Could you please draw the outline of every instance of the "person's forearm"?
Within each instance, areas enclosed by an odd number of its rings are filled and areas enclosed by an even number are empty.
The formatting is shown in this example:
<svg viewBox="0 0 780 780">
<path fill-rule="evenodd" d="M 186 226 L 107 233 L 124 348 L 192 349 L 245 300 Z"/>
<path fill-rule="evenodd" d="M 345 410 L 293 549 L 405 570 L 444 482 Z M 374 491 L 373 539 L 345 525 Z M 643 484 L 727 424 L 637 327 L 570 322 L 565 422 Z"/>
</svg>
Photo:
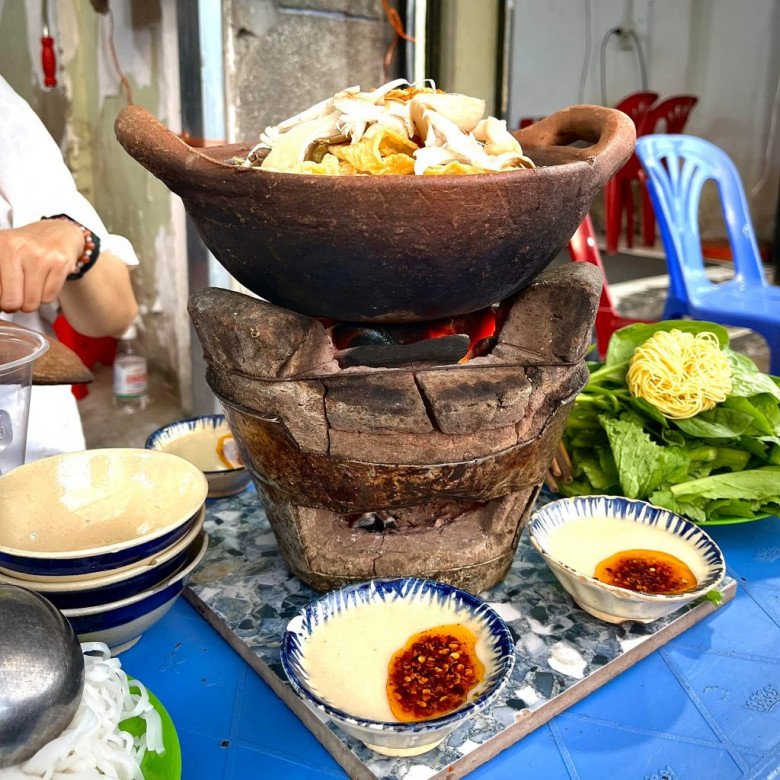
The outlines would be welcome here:
<svg viewBox="0 0 780 780">
<path fill-rule="evenodd" d="M 59 293 L 59 301 L 64 314 L 74 329 L 86 336 L 96 337 L 109 336 L 119 337 L 134 320 L 137 312 L 137 305 L 131 285 L 129 271 L 124 262 L 111 253 L 103 252 L 95 264 L 81 279 L 66 282 Z"/>
</svg>

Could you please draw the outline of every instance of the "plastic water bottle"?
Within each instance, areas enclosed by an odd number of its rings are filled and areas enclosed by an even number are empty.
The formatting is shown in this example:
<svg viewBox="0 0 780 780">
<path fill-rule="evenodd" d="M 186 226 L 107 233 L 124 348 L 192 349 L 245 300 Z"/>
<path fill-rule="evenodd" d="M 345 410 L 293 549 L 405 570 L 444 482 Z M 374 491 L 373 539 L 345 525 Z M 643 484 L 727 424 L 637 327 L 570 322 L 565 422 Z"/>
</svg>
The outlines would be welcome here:
<svg viewBox="0 0 780 780">
<path fill-rule="evenodd" d="M 114 366 L 113 389 L 116 407 L 125 413 L 132 413 L 145 408 L 148 401 L 148 384 L 147 361 L 143 355 L 139 342 L 137 325 L 133 323 L 122 336 L 118 343 Z"/>
</svg>

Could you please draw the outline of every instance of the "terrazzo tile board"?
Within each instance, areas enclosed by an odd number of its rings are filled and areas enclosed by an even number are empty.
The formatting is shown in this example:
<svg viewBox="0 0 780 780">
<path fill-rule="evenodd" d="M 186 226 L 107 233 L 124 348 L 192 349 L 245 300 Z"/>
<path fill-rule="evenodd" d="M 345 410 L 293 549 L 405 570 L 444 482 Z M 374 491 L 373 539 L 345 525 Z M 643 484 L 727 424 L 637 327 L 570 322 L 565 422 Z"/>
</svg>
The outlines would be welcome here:
<svg viewBox="0 0 780 780">
<path fill-rule="evenodd" d="M 451 734 L 444 744 L 427 754 L 405 760 L 379 756 L 306 708 L 287 683 L 279 658 L 279 645 L 287 623 L 301 608 L 319 595 L 287 571 L 257 496 L 251 490 L 209 508 L 205 525 L 210 537 L 210 547 L 185 596 L 291 708 L 354 779 L 425 780 L 462 777 L 717 609 L 709 600 L 649 626 L 629 623 L 613 626 L 598 621 L 576 607 L 523 534 L 513 565 L 504 581 L 483 596 L 508 623 L 516 639 L 516 663 L 510 681 L 492 706 Z M 723 589 L 724 605 L 733 598 L 737 585 L 729 579 Z"/>
</svg>

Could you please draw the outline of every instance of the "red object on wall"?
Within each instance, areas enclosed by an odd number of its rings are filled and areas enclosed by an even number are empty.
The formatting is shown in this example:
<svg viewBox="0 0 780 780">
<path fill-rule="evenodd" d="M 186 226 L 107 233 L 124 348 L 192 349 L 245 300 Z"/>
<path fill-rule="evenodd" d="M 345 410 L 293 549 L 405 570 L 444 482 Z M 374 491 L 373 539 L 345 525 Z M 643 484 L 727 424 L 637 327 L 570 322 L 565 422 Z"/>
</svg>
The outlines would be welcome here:
<svg viewBox="0 0 780 780">
<path fill-rule="evenodd" d="M 48 88 L 53 88 L 57 86 L 56 71 L 56 57 L 54 49 L 54 39 L 48 35 L 44 35 L 41 39 L 42 49 L 41 58 L 44 77 L 44 85 Z"/>
<path fill-rule="evenodd" d="M 76 353 L 87 367 L 91 369 L 98 363 L 108 366 L 113 365 L 116 352 L 117 340 L 111 337 L 94 338 L 82 335 L 74 329 L 63 315 L 58 315 L 53 324 L 53 329 L 59 341 Z M 89 391 L 86 385 L 72 385 L 72 391 L 75 397 L 80 400 L 88 395 Z"/>
<path fill-rule="evenodd" d="M 613 332 L 625 326 L 640 322 L 647 322 L 643 320 L 624 317 L 618 314 L 612 301 L 602 261 L 600 257 L 590 216 L 587 215 L 570 240 L 568 247 L 571 260 L 575 262 L 588 262 L 600 269 L 603 277 L 603 286 L 595 321 L 597 348 L 601 359 L 605 357 L 609 342 Z"/>
<path fill-rule="evenodd" d="M 633 211 L 632 182 L 639 181 L 640 165 L 636 155 L 632 155 L 628 162 L 605 186 L 606 249 L 608 254 L 616 254 L 621 230 L 623 213 L 626 213 L 626 242 L 629 247 L 633 247 Z M 627 96 L 614 107 L 627 114 L 634 122 L 638 135 L 642 134 L 645 119 L 658 98 L 658 94 L 654 92 L 638 92 Z"/>
<path fill-rule="evenodd" d="M 677 134 L 683 132 L 690 114 L 698 101 L 696 97 L 689 95 L 682 95 L 669 98 L 659 103 L 650 110 L 642 121 L 642 125 L 638 134 L 642 135 L 663 132 Z M 655 217 L 648 191 L 645 185 L 646 175 L 643 169 L 639 166 L 638 176 L 642 184 L 642 234 L 644 247 L 654 247 L 656 238 Z"/>
</svg>

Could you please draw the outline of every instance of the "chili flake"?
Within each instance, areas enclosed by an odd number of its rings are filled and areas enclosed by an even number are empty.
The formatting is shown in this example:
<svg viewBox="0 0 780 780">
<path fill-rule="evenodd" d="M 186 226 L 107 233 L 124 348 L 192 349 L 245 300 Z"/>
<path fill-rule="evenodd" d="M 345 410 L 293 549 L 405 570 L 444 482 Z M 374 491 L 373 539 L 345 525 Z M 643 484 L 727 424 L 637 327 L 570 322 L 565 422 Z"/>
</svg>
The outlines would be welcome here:
<svg viewBox="0 0 780 780">
<path fill-rule="evenodd" d="M 399 721 L 408 722 L 432 719 L 456 710 L 466 702 L 469 693 L 484 677 L 485 669 L 475 652 L 477 637 L 470 629 L 458 624 L 453 624 L 432 628 L 414 635 L 393 655 L 388 668 L 387 695 L 392 713 Z"/>
<path fill-rule="evenodd" d="M 692 591 L 697 585 L 697 580 L 688 566 L 676 556 L 664 552 L 639 549 L 634 549 L 617 553 L 601 561 L 596 567 L 595 578 L 602 582 L 637 592 L 644 593 L 673 595 Z"/>
</svg>

